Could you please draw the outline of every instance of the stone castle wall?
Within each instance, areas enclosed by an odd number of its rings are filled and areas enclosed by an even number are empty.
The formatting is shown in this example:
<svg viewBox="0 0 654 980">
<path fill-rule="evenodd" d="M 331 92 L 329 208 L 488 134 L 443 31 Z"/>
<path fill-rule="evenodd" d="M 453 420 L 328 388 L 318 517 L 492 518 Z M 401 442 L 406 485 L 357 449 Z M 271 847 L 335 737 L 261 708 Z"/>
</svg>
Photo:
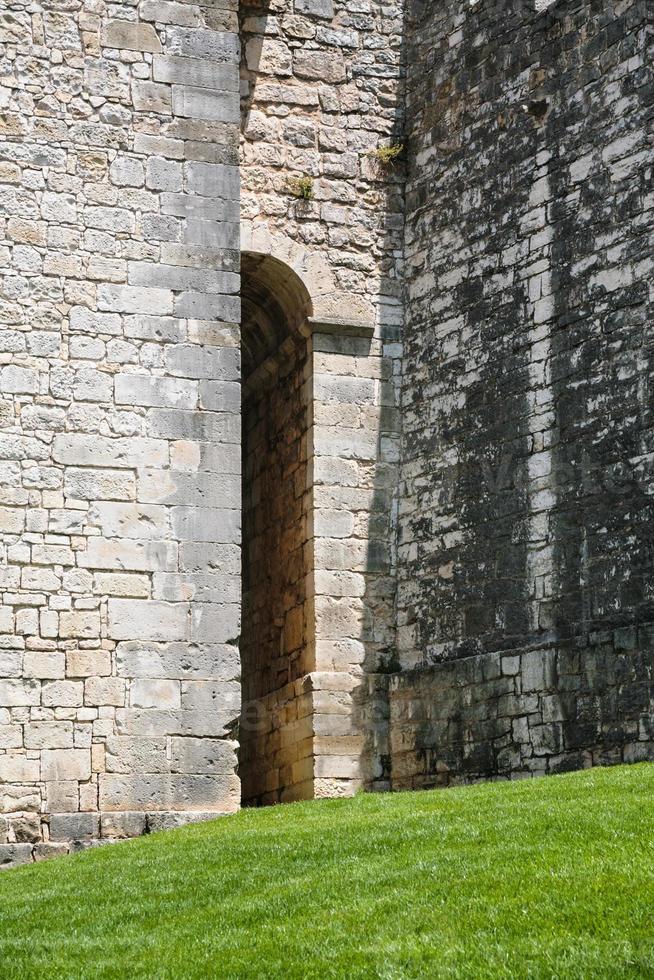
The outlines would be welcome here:
<svg viewBox="0 0 654 980">
<path fill-rule="evenodd" d="M 408 104 L 410 169 L 407 191 L 407 324 L 402 398 L 403 438 L 399 525 L 398 656 L 404 672 L 392 679 L 390 697 L 393 786 L 402 787 L 493 775 L 546 772 L 593 763 L 652 756 L 653 649 L 651 472 L 652 274 L 652 151 L 647 129 L 652 107 L 651 9 L 639 0 L 615 0 L 602 4 L 563 0 L 537 16 L 529 3 L 494 4 L 410 3 Z"/>
<path fill-rule="evenodd" d="M 403 127 L 403 3 L 374 0 L 255 0 L 240 5 L 242 49 L 242 247 L 244 255 L 271 256 L 285 264 L 303 283 L 313 308 L 305 376 L 307 397 L 305 530 L 304 677 L 296 677 L 292 665 L 259 709 L 268 721 L 257 735 L 278 756 L 274 768 L 296 769 L 295 788 L 282 794 L 285 800 L 299 792 L 326 795 L 349 793 L 374 778 L 374 734 L 358 716 L 357 705 L 365 686 L 364 676 L 391 658 L 394 649 L 392 495 L 395 486 L 399 436 L 398 396 L 401 352 L 403 227 L 403 165 L 383 167 L 375 155 L 380 148 L 401 142 Z M 307 200 L 294 197 L 294 181 L 309 180 L 313 197 Z"/>
<path fill-rule="evenodd" d="M 73 0 L 32 4 L 18 0 L 0 14 L 0 179 L 3 183 L 0 462 L 3 603 L 0 626 L 0 860 L 13 863 L 182 821 L 235 810 L 241 802 L 236 756 L 240 713 L 241 509 L 240 216 L 244 252 L 281 262 L 304 286 L 314 321 L 302 336 L 308 426 L 301 436 L 308 497 L 303 522 L 308 626 L 311 630 L 309 676 L 297 680 L 310 707 L 307 793 L 349 792 L 361 783 L 359 732 L 332 719 L 335 712 L 347 714 L 367 656 L 390 646 L 392 634 L 389 510 L 380 514 L 378 456 L 387 457 L 384 494 L 389 496 L 397 442 L 396 396 L 401 315 L 402 174 L 379 169 L 371 152 L 394 141 L 401 119 L 401 4 L 304 0 L 271 3 Z M 288 181 L 307 176 L 314 180 L 313 201 L 295 198 Z M 368 609 L 374 609 L 377 626 L 361 636 Z"/>
<path fill-rule="evenodd" d="M 240 805 L 234 733 L 239 714 L 240 523 L 238 161 L 239 103 L 239 40 L 235 4 L 229 0 L 200 4 L 90 0 L 50 0 L 37 4 L 15 0 L 0 13 L 0 145 L 2 290 L 0 340 L 0 511 L 1 551 L 0 754 L 0 860 L 14 861 L 68 849 L 68 841 L 132 835 L 196 815 L 232 812 Z"/>
</svg>

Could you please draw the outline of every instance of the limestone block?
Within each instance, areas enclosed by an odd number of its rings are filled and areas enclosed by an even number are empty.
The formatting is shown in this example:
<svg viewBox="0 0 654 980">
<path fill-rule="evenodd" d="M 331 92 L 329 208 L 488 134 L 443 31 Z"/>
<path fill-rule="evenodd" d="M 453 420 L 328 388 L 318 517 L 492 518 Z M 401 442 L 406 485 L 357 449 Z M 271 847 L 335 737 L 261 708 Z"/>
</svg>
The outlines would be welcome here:
<svg viewBox="0 0 654 980">
<path fill-rule="evenodd" d="M 99 813 L 52 813 L 50 817 L 50 839 L 56 842 L 76 840 L 90 840 L 99 836 Z"/>
<path fill-rule="evenodd" d="M 0 868 L 7 869 L 32 862 L 32 844 L 26 843 L 24 844 L 0 844 Z"/>
<path fill-rule="evenodd" d="M 141 315 L 134 315 L 123 318 L 125 336 L 148 341 L 166 342 L 165 341 L 176 343 L 181 342 L 185 339 L 184 325 L 177 320 L 165 317 Z"/>
<path fill-rule="evenodd" d="M 113 393 L 113 381 L 111 376 L 105 372 L 87 368 L 76 371 L 73 387 L 73 394 L 76 401 L 111 402 Z"/>
<path fill-rule="evenodd" d="M 102 837 L 120 839 L 134 838 L 146 834 L 146 813 L 135 811 L 126 811 L 128 812 L 100 813 L 100 832 Z"/>
<path fill-rule="evenodd" d="M 204 59 L 209 62 L 238 65 L 240 52 L 239 38 L 236 34 L 202 29 L 189 29 L 181 27 L 169 27 L 166 32 L 167 41 L 166 46 L 166 53 L 186 57 Z"/>
<path fill-rule="evenodd" d="M 214 811 L 205 812 L 201 811 L 183 813 L 177 812 L 152 812 L 147 814 L 147 825 L 149 833 L 154 833 L 185 826 L 191 823 L 202 822 L 215 819 L 219 815 Z"/>
<path fill-rule="evenodd" d="M 268 37 L 256 37 L 247 41 L 245 48 L 246 63 L 249 70 L 261 75 L 268 75 L 280 78 L 291 76 L 293 72 L 293 62 L 291 50 L 284 41 Z"/>
<path fill-rule="evenodd" d="M 232 683 L 209 681 L 183 681 L 182 686 L 182 707 L 191 710 L 203 710 L 218 707 L 237 713 L 240 705 L 240 689 L 239 685 Z"/>
<path fill-rule="evenodd" d="M 118 156 L 112 163 L 109 170 L 110 181 L 118 186 L 142 186 L 144 182 L 144 171 L 142 162 L 140 160 L 126 156 Z"/>
<path fill-rule="evenodd" d="M 24 783 L 38 782 L 40 776 L 38 760 L 33 759 L 29 759 L 22 753 L 8 752 L 0 756 L 0 782 L 17 784 Z"/>
<path fill-rule="evenodd" d="M 70 311 L 70 331 L 92 334 L 106 334 L 115 335 L 120 333 L 122 329 L 121 317 L 116 313 L 100 313 L 91 311 L 84 307 L 75 306 Z"/>
<path fill-rule="evenodd" d="M 163 471 L 154 469 L 148 469 L 139 474 L 138 497 L 139 501 L 183 505 L 202 506 L 214 509 L 223 509 L 229 504 L 239 499 L 241 482 L 237 474 L 228 473 L 218 474 L 201 472 L 188 474 L 176 472 L 172 470 Z"/>
<path fill-rule="evenodd" d="M 127 598 L 147 598 L 151 593 L 150 580 L 147 575 L 107 573 L 98 572 L 94 577 L 94 583 L 93 590 L 95 594 Z"/>
<path fill-rule="evenodd" d="M 171 768 L 173 772 L 187 773 L 229 775 L 234 772 L 237 764 L 236 751 L 236 743 L 224 740 L 212 739 L 173 738 L 171 742 Z"/>
<path fill-rule="evenodd" d="M 305 49 L 299 49 L 293 52 L 293 73 L 299 78 L 310 80 L 319 80 L 328 84 L 338 84 L 346 81 L 346 69 L 343 54 L 339 51 L 321 51 Z"/>
<path fill-rule="evenodd" d="M 374 404 L 378 388 L 378 384 L 374 379 L 345 377 L 339 375 L 317 374 L 313 380 L 313 395 L 317 400 L 326 402 L 333 401 L 341 403 L 368 404 Z"/>
<path fill-rule="evenodd" d="M 240 121 L 240 105 L 238 93 L 217 91 L 185 85 L 172 85 L 172 109 L 175 116 L 187 117 L 228 123 L 236 123 Z"/>
<path fill-rule="evenodd" d="M 142 313 L 147 314 L 155 313 L 159 316 L 165 316 L 173 312 L 173 295 L 171 291 L 166 289 L 150 289 L 146 287 L 124 286 L 108 284 L 99 286 L 97 300 L 99 309 L 114 312 L 132 314 Z"/>
<path fill-rule="evenodd" d="M 90 638 L 99 637 L 100 633 L 100 614 L 97 612 L 90 612 L 75 611 L 71 612 L 61 612 L 59 619 L 59 629 L 61 637 L 72 638 Z"/>
<path fill-rule="evenodd" d="M 60 781 L 46 784 L 46 811 L 50 813 L 57 812 L 74 812 L 78 810 L 79 806 L 79 783 L 76 781 Z"/>
<path fill-rule="evenodd" d="M 41 819 L 39 814 L 33 813 L 24 813 L 11 818 L 10 822 L 12 835 L 17 843 L 35 843 L 39 841 L 41 837 Z"/>
<path fill-rule="evenodd" d="M 18 725 L 8 725 L 2 724 L 0 727 L 0 749 L 23 748 L 23 733 L 22 726 Z M 20 663 L 16 672 L 20 673 Z"/>
<path fill-rule="evenodd" d="M 101 31 L 101 44 L 106 47 L 129 50 L 157 53 L 161 52 L 161 45 L 155 29 L 151 24 L 120 20 L 111 20 L 106 23 Z"/>
<path fill-rule="evenodd" d="M 193 412 L 176 409 L 152 409 L 147 415 L 147 432 L 152 437 L 178 441 L 186 441 L 211 444 L 240 443 L 240 418 L 230 413 Z"/>
<path fill-rule="evenodd" d="M 68 844 L 63 842 L 48 842 L 39 842 L 34 848 L 33 856 L 35 861 L 41 861 L 63 856 L 69 853 L 69 849 Z"/>
<path fill-rule="evenodd" d="M 25 651 L 23 666 L 23 677 L 28 678 L 56 679 L 65 677 L 65 654 L 61 651 L 47 651 L 43 650 L 33 651 Z M 50 635 L 43 633 L 43 628 L 40 635 Z M 58 633 L 55 628 L 54 635 Z"/>
<path fill-rule="evenodd" d="M 206 603 L 197 603 L 191 607 L 191 641 L 199 643 L 229 644 L 235 642 L 240 633 L 240 604 L 236 603 L 211 604 Z"/>
<path fill-rule="evenodd" d="M 152 157 L 147 161 L 146 174 L 146 185 L 153 190 L 161 190 L 169 192 L 177 192 L 182 190 L 183 183 L 182 164 L 160 157 Z"/>
<path fill-rule="evenodd" d="M 172 573 L 154 573 L 152 593 L 154 599 L 164 599 L 168 601 L 183 601 L 188 599 L 196 603 L 236 603 L 240 601 L 241 595 L 241 587 L 237 575 L 205 574 L 189 574 L 179 575 Z"/>
<path fill-rule="evenodd" d="M 111 657 L 109 651 L 103 650 L 71 650 L 66 652 L 66 677 L 71 678 L 81 678 L 89 676 L 108 676 L 111 672 Z"/>
<path fill-rule="evenodd" d="M 77 209 L 75 199 L 72 195 L 61 193 L 55 193 L 47 191 L 43 193 L 41 204 L 41 215 L 46 220 L 62 224 L 77 223 Z"/>
<path fill-rule="evenodd" d="M 210 198 L 216 197 L 224 201 L 238 201 L 240 197 L 240 179 L 238 167 L 198 162 L 191 162 L 186 164 L 186 173 L 188 192 Z"/>
<path fill-rule="evenodd" d="M 172 507 L 172 526 L 176 538 L 181 541 L 206 542 L 216 542 L 230 544 L 240 544 L 240 527 L 241 523 L 240 510 L 228 510 L 199 507 Z"/>
<path fill-rule="evenodd" d="M 94 537 L 89 539 L 86 551 L 78 552 L 78 564 L 84 568 L 124 570 L 133 571 L 174 570 L 177 566 L 177 545 L 173 542 L 128 541 L 112 540 Z"/>
<path fill-rule="evenodd" d="M 120 707 L 125 704 L 125 682 L 123 678 L 104 676 L 92 677 L 86 677 L 84 684 L 84 701 L 86 705 L 104 706 L 109 705 Z"/>
<path fill-rule="evenodd" d="M 359 755 L 352 756 L 344 755 L 318 755 L 314 761 L 314 774 L 316 778 L 326 778 L 359 779 L 362 777 L 362 769 L 361 760 Z"/>
<path fill-rule="evenodd" d="M 145 112 L 164 114 L 170 113 L 172 101 L 171 90 L 169 86 L 159 84 L 151 82 L 133 82 L 132 87 L 132 100 L 135 110 Z"/>
<path fill-rule="evenodd" d="M 90 750 L 84 749 L 44 749 L 41 756 L 41 778 L 46 781 L 70 781 L 91 779 L 91 767 Z"/>
<path fill-rule="evenodd" d="M 99 776 L 100 808 L 108 811 L 129 809 L 150 811 L 155 810 L 205 811 L 210 809 L 218 813 L 236 812 L 240 804 L 240 782 L 235 775 L 212 776 L 181 774 L 152 774 L 116 775 L 107 773 Z"/>
<path fill-rule="evenodd" d="M 135 218 L 133 213 L 125 208 L 117 207 L 99 206 L 97 207 L 87 207 L 84 212 L 84 222 L 86 227 L 116 233 L 130 234 L 134 232 L 135 224 Z M 101 309 L 115 309 L 117 307 L 101 306 Z M 105 291 L 111 287 L 102 285 L 101 290 Z"/>
<path fill-rule="evenodd" d="M 105 768 L 108 773 L 115 773 L 130 774 L 135 772 L 164 773 L 169 771 L 170 767 L 166 754 L 166 738 L 136 737 L 122 736 L 112 736 L 106 740 Z"/>
<path fill-rule="evenodd" d="M 120 467 L 132 468 L 142 465 L 145 459 L 149 465 L 162 465 L 168 461 L 168 453 L 166 444 L 160 440 L 136 438 L 108 438 L 81 433 L 55 435 L 52 451 L 54 461 L 73 466 Z"/>
<path fill-rule="evenodd" d="M 521 680 L 523 692 L 535 691 L 542 692 L 549 691 L 555 684 L 555 655 L 553 650 L 537 650 L 524 653 L 521 659 Z"/>
<path fill-rule="evenodd" d="M 315 17 L 327 19 L 333 19 L 334 15 L 334 11 L 333 0 L 294 0 L 294 9 L 296 13 L 305 15 L 311 17 Z"/>
<path fill-rule="evenodd" d="M 116 470 L 87 469 L 74 467 L 66 467 L 64 481 L 64 491 L 66 496 L 81 500 L 130 500 L 135 497 L 136 481 L 133 473 Z"/>
<path fill-rule="evenodd" d="M 232 64 L 216 63 L 211 60 L 163 55 L 153 58 L 153 76 L 155 81 L 162 82 L 175 83 L 179 86 L 187 85 L 203 89 L 209 89 L 223 93 L 237 93 L 239 89 L 239 82 L 238 73 Z"/>
<path fill-rule="evenodd" d="M 139 639 L 169 641 L 185 639 L 189 628 L 188 618 L 189 610 L 187 603 L 170 603 L 132 599 L 110 599 L 108 603 L 108 634 L 113 639 Z"/>
<path fill-rule="evenodd" d="M 117 672 L 120 676 L 154 678 L 191 678 L 233 681 L 238 678 L 240 670 L 240 660 L 237 647 L 218 643 L 212 643 L 193 646 L 189 653 L 189 647 L 184 643 L 161 644 L 134 641 L 119 643 L 116 649 Z"/>
<path fill-rule="evenodd" d="M 0 370 L 0 390 L 7 394 L 11 393 L 18 394 L 22 393 L 35 394 L 39 392 L 39 375 L 37 371 L 30 368 L 25 368 L 14 365 L 8 365 Z"/>
<path fill-rule="evenodd" d="M 15 707 L 21 706 L 38 705 L 40 702 L 40 684 L 34 680 L 0 679 L 0 706 Z"/>
<path fill-rule="evenodd" d="M 38 749 L 73 748 L 73 726 L 71 721 L 32 721 L 25 726 L 24 737 L 24 744 L 26 749 Z"/>
<path fill-rule="evenodd" d="M 168 287 L 179 292 L 184 290 L 211 293 L 237 293 L 240 286 L 240 276 L 234 273 L 218 271 L 210 268 L 197 268 L 148 262 L 130 262 L 128 268 L 128 277 L 131 285 L 138 286 Z"/>
<path fill-rule="evenodd" d="M 212 411 L 240 413 L 241 407 L 241 391 L 240 386 L 237 382 L 219 381 L 201 381 L 199 387 L 200 406 L 204 409 Z"/>
<path fill-rule="evenodd" d="M 158 23 L 171 24 L 190 27 L 200 26 L 202 21 L 199 9 L 196 4 L 187 5 L 183 2 L 173 2 L 173 0 L 142 0 L 139 9 L 139 15 L 142 20 L 153 21 Z"/>
<path fill-rule="evenodd" d="M 58 681 L 47 682 L 43 684 L 42 695 L 42 705 L 50 707 L 74 707 L 81 706 L 83 702 L 83 683 L 65 680 L 64 681 L 56 680 Z"/>
<path fill-rule="evenodd" d="M 167 679 L 143 679 L 131 681 L 130 688 L 130 705 L 139 708 L 181 708 L 181 693 L 179 681 Z"/>
<path fill-rule="evenodd" d="M 101 528 L 102 537 L 109 538 L 118 537 L 122 539 L 163 540 L 169 537 L 168 511 L 161 506 L 118 502 L 110 502 L 94 503 L 89 513 L 89 521 Z"/>
</svg>

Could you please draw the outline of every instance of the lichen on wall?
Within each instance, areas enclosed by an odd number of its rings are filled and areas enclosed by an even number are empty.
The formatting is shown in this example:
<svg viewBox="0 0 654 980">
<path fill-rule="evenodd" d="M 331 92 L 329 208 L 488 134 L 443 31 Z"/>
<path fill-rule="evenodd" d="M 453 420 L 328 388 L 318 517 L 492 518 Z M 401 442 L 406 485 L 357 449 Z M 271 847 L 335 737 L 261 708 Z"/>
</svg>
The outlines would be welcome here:
<svg viewBox="0 0 654 980">
<path fill-rule="evenodd" d="M 502 19 L 493 3 L 410 4 L 408 109 L 411 170 L 407 190 L 408 305 L 403 374 L 403 448 L 400 486 L 398 641 L 400 662 L 408 672 L 395 678 L 391 690 L 395 785 L 521 772 L 532 773 L 651 755 L 652 576 L 649 430 L 651 354 L 645 336 L 653 315 L 649 283 L 653 266 L 650 224 L 652 151 L 646 135 L 651 96 L 647 5 L 636 0 L 596 6 L 583 0 L 564 0 L 537 14 L 528 2 L 505 3 Z"/>
</svg>

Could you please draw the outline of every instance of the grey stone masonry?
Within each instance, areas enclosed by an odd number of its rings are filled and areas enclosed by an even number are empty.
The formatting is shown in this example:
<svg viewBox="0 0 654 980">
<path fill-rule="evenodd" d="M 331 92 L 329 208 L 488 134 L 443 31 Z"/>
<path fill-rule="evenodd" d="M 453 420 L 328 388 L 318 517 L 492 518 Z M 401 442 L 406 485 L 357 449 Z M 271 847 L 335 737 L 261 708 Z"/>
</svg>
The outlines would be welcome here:
<svg viewBox="0 0 654 980">
<path fill-rule="evenodd" d="M 404 671 L 390 683 L 390 746 L 393 786 L 430 785 L 466 778 L 507 777 L 613 761 L 651 758 L 654 693 L 652 498 L 652 275 L 654 268 L 651 123 L 653 86 L 652 5 L 641 0 L 562 0 L 550 5 L 514 2 L 469 4 L 448 0 L 440 5 L 409 3 L 408 137 L 412 148 L 407 188 L 407 324 L 402 389 L 403 448 L 399 492 L 398 666 Z"/>
<path fill-rule="evenodd" d="M 240 513 L 239 280 L 238 90 L 239 46 L 236 4 L 230 0 L 205 2 L 16 2 L 0 10 L 0 174 L 2 209 L 0 220 L 0 588 L 0 864 L 16 864 L 206 816 L 233 812 L 240 804 L 233 731 L 239 715 Z"/>
</svg>

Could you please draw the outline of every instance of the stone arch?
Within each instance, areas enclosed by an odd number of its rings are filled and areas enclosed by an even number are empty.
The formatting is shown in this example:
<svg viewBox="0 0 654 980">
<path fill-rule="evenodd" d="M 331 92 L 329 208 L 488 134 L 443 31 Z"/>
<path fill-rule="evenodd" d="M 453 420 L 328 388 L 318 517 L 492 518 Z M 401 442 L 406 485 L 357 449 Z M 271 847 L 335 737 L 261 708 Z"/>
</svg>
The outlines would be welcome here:
<svg viewBox="0 0 654 980">
<path fill-rule="evenodd" d="M 243 376 L 245 380 L 254 371 L 270 359 L 276 358 L 279 352 L 300 330 L 313 313 L 313 303 L 306 286 L 297 273 L 283 262 L 269 254 L 248 251 L 243 253 L 241 258 L 242 340 Z"/>
<path fill-rule="evenodd" d="M 243 624 L 241 638 L 242 700 L 239 765 L 243 804 L 254 805 L 352 793 L 364 783 L 360 759 L 363 741 L 355 715 L 354 699 L 362 671 L 361 638 L 367 615 L 362 595 L 365 586 L 368 520 L 367 505 L 377 453 L 377 430 L 368 418 L 378 387 L 379 365 L 368 360 L 375 330 L 367 309 L 338 291 L 323 257 L 278 236 L 274 240 L 260 230 L 257 245 L 242 252 L 243 456 Z M 343 576 L 343 561 L 359 570 Z M 339 482 L 342 475 L 350 489 L 343 494 Z M 346 539 L 356 528 L 356 539 L 351 546 Z"/>
<path fill-rule="evenodd" d="M 319 250 L 313 250 L 293 239 L 277 228 L 273 230 L 264 222 L 258 223 L 245 220 L 241 222 L 241 247 L 243 256 L 254 256 L 272 261 L 271 269 L 276 263 L 298 280 L 310 300 L 313 318 L 319 323 L 340 322 L 373 325 L 376 319 L 376 312 L 370 297 L 356 294 L 339 288 L 328 255 Z"/>
</svg>

